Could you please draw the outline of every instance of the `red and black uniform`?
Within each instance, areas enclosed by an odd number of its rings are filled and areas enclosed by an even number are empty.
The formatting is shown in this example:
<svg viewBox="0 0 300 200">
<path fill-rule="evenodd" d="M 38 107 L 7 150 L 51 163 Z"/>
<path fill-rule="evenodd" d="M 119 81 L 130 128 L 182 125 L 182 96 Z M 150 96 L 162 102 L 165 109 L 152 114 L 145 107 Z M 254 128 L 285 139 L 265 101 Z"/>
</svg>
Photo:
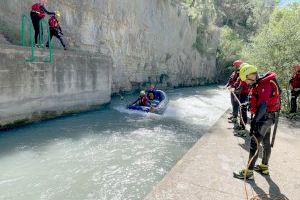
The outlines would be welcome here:
<svg viewBox="0 0 300 200">
<path fill-rule="evenodd" d="M 233 86 L 237 80 L 239 76 L 239 73 L 236 71 L 234 71 L 231 75 L 226 85 L 226 87 L 233 87 Z"/>
<path fill-rule="evenodd" d="M 55 15 L 55 13 L 54 12 L 50 12 L 45 8 L 43 4 L 39 3 L 35 3 L 37 4 L 33 4 L 32 7 L 30 14 L 33 25 L 35 32 L 35 37 L 34 35 L 35 40 L 35 44 L 39 43 L 38 42 L 38 38 L 40 29 L 39 24 L 40 20 L 44 18 L 46 14 L 51 15 Z M 43 37 L 41 34 L 40 37 Z"/>
<path fill-rule="evenodd" d="M 249 89 L 249 85 L 245 82 L 239 79 L 238 80 L 235 84 L 235 91 L 234 91 L 237 97 L 238 97 L 241 104 L 244 104 L 248 102 Z M 241 108 L 242 114 L 241 112 L 241 116 L 245 124 L 247 123 L 247 108 L 248 107 L 244 106 Z M 242 129 L 245 129 L 245 127 L 243 123 L 241 122 L 240 126 L 241 124 Z"/>
<path fill-rule="evenodd" d="M 58 20 L 55 16 L 51 16 L 48 22 L 49 23 L 50 31 L 50 41 L 51 41 L 53 36 L 54 36 L 59 39 L 61 43 L 65 50 L 66 50 L 66 47 L 62 38 L 61 35 L 63 35 L 62 30 L 60 26 L 60 24 Z M 46 45 L 47 48 L 49 45 L 48 41 Z"/>
<path fill-rule="evenodd" d="M 142 106 L 149 106 L 149 102 L 147 97 L 148 96 L 144 95 L 140 97 L 139 100 L 139 105 Z"/>
<path fill-rule="evenodd" d="M 237 83 L 239 75 L 238 71 L 234 71 L 231 75 L 226 85 L 226 87 L 235 88 L 237 87 Z M 231 101 L 233 113 L 233 117 L 236 118 L 238 115 L 239 105 L 237 101 L 236 101 L 234 96 L 231 92 Z"/>
<path fill-rule="evenodd" d="M 276 74 L 273 72 L 269 72 L 263 77 L 258 79 L 257 83 L 252 86 L 250 93 L 250 111 L 255 115 L 251 122 L 251 127 L 250 134 L 253 134 L 257 139 L 259 143 L 262 142 L 263 144 L 263 155 L 262 164 L 268 165 L 269 160 L 271 152 L 270 138 L 271 134 L 271 126 L 274 124 L 276 115 L 275 114 L 279 111 L 281 107 L 280 98 L 280 89 L 277 83 L 276 78 Z M 253 137 L 251 141 L 249 160 L 254 156 L 257 149 L 257 145 Z M 249 166 L 249 170 L 253 170 L 256 161 L 259 155 L 256 155 L 253 159 Z"/>
<path fill-rule="evenodd" d="M 290 82 L 291 88 L 291 108 L 290 112 L 293 113 L 297 112 L 297 98 L 300 94 L 300 71 L 298 71 L 298 72 L 294 74 L 295 75 L 291 78 Z"/>
</svg>

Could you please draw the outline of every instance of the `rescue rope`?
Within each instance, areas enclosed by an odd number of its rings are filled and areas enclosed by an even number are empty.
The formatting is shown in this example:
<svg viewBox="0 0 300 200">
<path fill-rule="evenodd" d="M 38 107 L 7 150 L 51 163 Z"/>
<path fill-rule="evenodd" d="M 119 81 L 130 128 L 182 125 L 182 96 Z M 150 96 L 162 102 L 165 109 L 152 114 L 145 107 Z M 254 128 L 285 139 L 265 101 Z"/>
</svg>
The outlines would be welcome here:
<svg viewBox="0 0 300 200">
<path fill-rule="evenodd" d="M 270 194 L 259 194 L 254 196 L 249 199 L 249 198 L 246 181 L 246 176 L 248 172 L 250 164 L 257 155 L 259 151 L 259 143 L 257 139 L 253 134 L 250 138 L 251 141 L 252 137 L 256 143 L 257 148 L 255 153 L 251 158 L 249 161 L 245 170 L 244 181 L 244 186 L 246 198 L 246 200 L 262 200 L 271 196 Z M 246 128 L 246 124 L 243 119 L 241 115 L 242 111 L 241 106 L 242 108 L 242 105 L 236 94 L 234 92 L 229 90 L 231 92 L 238 103 L 239 104 L 240 116 L 241 121 Z M 280 196 L 276 196 L 272 199 L 275 200 L 289 200 L 288 198 L 282 195 Z"/>
</svg>

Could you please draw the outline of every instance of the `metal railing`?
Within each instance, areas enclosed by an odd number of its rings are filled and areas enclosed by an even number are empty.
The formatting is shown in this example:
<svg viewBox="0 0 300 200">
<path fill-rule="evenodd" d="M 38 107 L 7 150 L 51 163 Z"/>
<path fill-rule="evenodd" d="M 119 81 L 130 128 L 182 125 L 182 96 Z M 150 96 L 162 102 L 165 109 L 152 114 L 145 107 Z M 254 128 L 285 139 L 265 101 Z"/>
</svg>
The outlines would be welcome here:
<svg viewBox="0 0 300 200">
<path fill-rule="evenodd" d="M 33 27 L 31 19 L 28 15 L 24 14 L 23 14 L 21 18 L 21 41 L 23 48 L 25 45 L 25 22 L 27 22 L 28 26 L 28 30 L 30 39 L 31 53 L 31 57 L 25 58 L 26 62 L 34 62 L 35 60 L 35 45 L 33 33 Z M 53 51 L 52 44 L 50 38 L 50 28 L 48 24 L 45 20 L 40 20 L 39 25 L 38 45 L 41 46 L 43 45 L 43 34 L 44 30 L 43 28 L 43 24 L 45 24 L 47 28 L 48 38 L 48 42 L 49 48 L 48 46 L 49 51 L 49 55 L 48 59 L 43 60 L 43 62 L 50 63 L 52 63 L 53 57 Z"/>
<path fill-rule="evenodd" d="M 31 53 L 31 57 L 26 58 L 24 59 L 28 62 L 33 62 L 35 59 L 35 51 L 34 46 L 33 29 L 32 22 L 29 16 L 24 14 L 23 14 L 21 18 L 21 41 L 23 48 L 25 45 L 25 20 L 27 20 L 28 26 L 28 30 L 30 39 Z"/>
<path fill-rule="evenodd" d="M 44 20 L 40 20 L 39 24 L 39 28 L 40 30 L 38 38 L 39 38 L 39 45 L 42 46 L 43 44 L 43 34 L 44 30 L 43 28 L 43 24 L 45 24 L 47 29 L 48 43 L 49 54 L 49 58 L 44 60 L 44 62 L 52 63 L 52 45 L 50 35 L 50 28 L 48 23 Z"/>
</svg>

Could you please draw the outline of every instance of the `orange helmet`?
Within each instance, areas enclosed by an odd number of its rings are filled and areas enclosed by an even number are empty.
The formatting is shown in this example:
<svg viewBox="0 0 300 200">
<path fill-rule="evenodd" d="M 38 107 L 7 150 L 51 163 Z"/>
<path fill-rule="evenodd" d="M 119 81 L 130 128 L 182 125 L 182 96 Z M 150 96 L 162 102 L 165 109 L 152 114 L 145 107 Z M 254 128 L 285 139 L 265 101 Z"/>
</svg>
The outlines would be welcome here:
<svg viewBox="0 0 300 200">
<path fill-rule="evenodd" d="M 242 63 L 243 65 L 243 61 L 239 60 L 237 60 L 233 62 L 233 66 L 235 69 L 239 69 L 241 65 Z"/>
</svg>

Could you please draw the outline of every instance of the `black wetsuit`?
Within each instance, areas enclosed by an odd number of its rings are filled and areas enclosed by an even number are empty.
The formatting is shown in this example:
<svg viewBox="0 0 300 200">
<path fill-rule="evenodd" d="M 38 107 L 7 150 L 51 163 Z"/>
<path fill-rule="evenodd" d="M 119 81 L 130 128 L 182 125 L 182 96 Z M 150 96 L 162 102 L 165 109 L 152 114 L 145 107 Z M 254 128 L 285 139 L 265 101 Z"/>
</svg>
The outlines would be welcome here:
<svg viewBox="0 0 300 200">
<path fill-rule="evenodd" d="M 42 18 L 43 20 L 43 17 L 40 17 L 36 12 L 32 11 L 31 12 L 30 14 L 33 25 L 35 32 L 34 38 L 35 40 L 35 44 L 38 44 L 38 37 L 40 29 L 39 28 L 39 23 Z M 40 8 L 42 12 L 44 12 L 49 15 L 55 15 L 55 13 L 53 12 L 49 12 L 42 4 Z M 40 37 L 43 38 L 43 37 L 42 33 Z"/>
<path fill-rule="evenodd" d="M 62 33 L 63 35 L 62 30 L 60 26 L 58 28 L 54 28 L 50 27 L 50 41 L 51 41 L 53 36 L 54 36 L 59 39 L 61 43 L 65 50 L 66 50 L 66 45 L 65 45 L 63 40 L 61 36 Z M 47 47 L 49 47 L 49 43 L 47 41 L 46 46 Z"/>
</svg>

